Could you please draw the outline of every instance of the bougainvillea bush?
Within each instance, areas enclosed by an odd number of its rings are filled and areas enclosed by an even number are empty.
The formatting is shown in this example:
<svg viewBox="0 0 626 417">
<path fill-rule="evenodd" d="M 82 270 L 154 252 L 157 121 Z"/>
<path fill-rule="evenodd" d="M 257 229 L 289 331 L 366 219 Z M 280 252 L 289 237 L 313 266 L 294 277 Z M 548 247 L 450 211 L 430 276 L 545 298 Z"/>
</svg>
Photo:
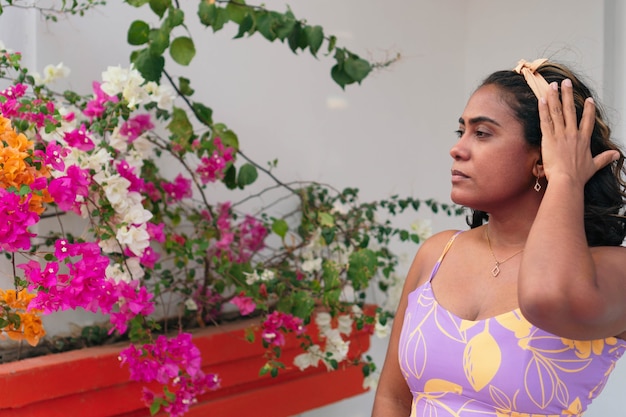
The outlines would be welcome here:
<svg viewBox="0 0 626 417">
<path fill-rule="evenodd" d="M 161 383 L 161 392 L 144 391 L 144 399 L 153 414 L 162 409 L 173 416 L 183 415 L 201 392 L 219 387 L 219 375 L 206 374 L 200 369 L 201 357 L 187 329 L 218 324 L 227 318 L 259 316 L 261 338 L 250 341 L 265 346 L 267 363 L 258 372 L 276 377 L 284 366 L 337 368 L 349 351 L 346 337 L 354 327 L 383 334 L 395 307 L 392 296 L 396 291 L 398 258 L 393 249 L 393 241 L 419 242 L 429 233 L 426 227 L 397 228 L 391 220 L 395 215 L 424 206 L 449 215 L 460 214 L 460 209 L 425 200 L 394 196 L 377 201 L 360 202 L 357 188 L 338 189 L 313 182 L 285 182 L 243 154 L 236 134 L 226 126 L 213 120 L 210 107 L 194 99 L 190 80 L 173 77 L 164 66 L 163 54 L 168 50 L 177 64 L 188 65 L 193 57 L 194 41 L 189 37 L 174 37 L 172 29 L 185 23 L 183 14 L 174 2 L 164 1 L 127 1 L 136 8 L 149 3 L 158 25 L 136 20 L 128 30 L 129 44 L 141 47 L 132 54 L 128 67 L 109 66 L 91 86 L 91 94 L 53 90 L 54 80 L 73 74 L 61 64 L 47 66 L 41 74 L 23 66 L 21 53 L 0 44 L 0 77 L 6 81 L 0 92 L 0 247 L 14 271 L 14 287 L 0 290 L 0 328 L 5 336 L 35 345 L 46 336 L 40 316 L 74 308 L 102 314 L 109 334 L 126 334 L 130 345 L 120 353 L 120 365 L 128 368 L 132 380 Z M 286 40 L 292 50 L 318 51 L 324 40 L 335 54 L 331 76 L 341 87 L 361 81 L 374 66 L 351 52 L 337 47 L 334 37 L 324 37 L 322 29 L 297 20 L 290 11 L 280 13 L 246 5 L 241 1 L 199 3 L 198 17 L 215 30 L 228 23 L 239 25 L 240 36 L 260 33 L 269 40 Z M 293 364 L 282 364 L 279 355 L 287 332 L 301 336 L 302 351 Z M 353 363 L 363 369 L 365 385 L 373 380 L 375 365 L 367 356 Z M 323 346 L 313 343 L 304 330 L 314 320 L 326 340 Z M 364 315 L 363 308 L 375 289 L 378 297 L 376 315 Z M 59 11 L 82 13 L 89 9 L 75 4 Z M 265 202 L 261 208 L 247 203 L 256 198 Z M 49 18 L 55 17 L 51 10 L 41 10 Z M 257 181 L 260 174 L 271 182 Z"/>
</svg>

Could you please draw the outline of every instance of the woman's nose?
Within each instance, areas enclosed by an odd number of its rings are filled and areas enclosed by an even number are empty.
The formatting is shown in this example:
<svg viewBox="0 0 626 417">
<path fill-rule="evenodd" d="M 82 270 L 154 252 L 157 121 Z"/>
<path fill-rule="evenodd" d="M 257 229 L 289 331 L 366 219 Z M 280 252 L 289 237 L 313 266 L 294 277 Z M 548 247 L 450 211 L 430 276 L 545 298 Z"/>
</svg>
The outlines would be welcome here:
<svg viewBox="0 0 626 417">
<path fill-rule="evenodd" d="M 468 154 L 468 151 L 464 140 L 462 135 L 452 147 L 450 150 L 450 154 L 453 159 L 457 160 L 462 159 L 466 159 Z"/>
</svg>

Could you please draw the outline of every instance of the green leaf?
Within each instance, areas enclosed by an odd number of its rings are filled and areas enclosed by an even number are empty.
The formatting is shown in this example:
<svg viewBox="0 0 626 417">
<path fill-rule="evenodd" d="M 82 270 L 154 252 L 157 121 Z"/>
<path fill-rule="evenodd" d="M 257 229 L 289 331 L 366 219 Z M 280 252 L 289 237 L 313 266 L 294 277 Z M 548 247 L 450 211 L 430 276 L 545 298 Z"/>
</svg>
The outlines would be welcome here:
<svg viewBox="0 0 626 417">
<path fill-rule="evenodd" d="M 172 41 L 170 49 L 170 53 L 174 61 L 181 65 L 185 66 L 189 65 L 196 53 L 195 47 L 192 39 L 188 37 L 178 37 Z"/>
<path fill-rule="evenodd" d="M 246 16 L 248 9 L 243 1 L 237 0 L 232 0 L 227 3 L 226 9 L 230 20 L 238 24 L 240 24 Z"/>
<path fill-rule="evenodd" d="M 334 225 L 335 221 L 334 222 L 334 218 L 331 214 L 324 212 L 319 212 L 318 215 L 318 222 L 319 222 L 321 226 L 325 226 L 330 227 Z"/>
<path fill-rule="evenodd" d="M 354 82 L 350 76 L 346 74 L 344 70 L 338 65 L 333 66 L 331 70 L 331 77 L 340 87 L 344 88 L 345 86 Z"/>
<path fill-rule="evenodd" d="M 191 88 L 189 79 L 184 77 L 179 77 L 179 89 L 181 93 L 185 96 L 191 96 L 193 95 L 195 91 Z"/>
<path fill-rule="evenodd" d="M 221 30 L 226 23 L 230 20 L 230 15 L 227 9 L 218 7 L 215 3 L 213 4 L 209 4 L 205 1 L 201 1 L 198 10 L 198 15 L 201 23 L 206 26 L 211 26 L 214 32 Z"/>
<path fill-rule="evenodd" d="M 371 66 L 369 62 L 365 60 L 361 59 L 357 57 L 351 57 L 345 60 L 344 69 L 347 75 L 348 75 L 355 81 L 359 83 L 371 72 Z"/>
<path fill-rule="evenodd" d="M 197 13 L 200 20 L 200 23 L 206 26 L 210 26 L 214 20 L 216 12 L 215 9 L 218 7 L 214 4 L 211 4 L 205 1 L 200 1 L 199 7 Z"/>
<path fill-rule="evenodd" d="M 193 127 L 190 122 L 185 111 L 175 106 L 172 113 L 172 121 L 167 125 L 167 129 L 176 137 L 182 139 L 183 143 L 184 142 L 188 141 L 191 137 L 193 133 Z"/>
<path fill-rule="evenodd" d="M 236 167 L 232 164 L 226 171 L 224 177 L 225 178 L 221 181 L 226 185 L 227 188 L 232 190 L 233 189 L 237 188 L 236 175 L 237 175 L 236 171 Z"/>
<path fill-rule="evenodd" d="M 192 107 L 199 121 L 205 125 L 210 127 L 213 123 L 212 118 L 212 109 L 199 102 L 193 102 Z"/>
<path fill-rule="evenodd" d="M 149 2 L 149 0 L 125 0 L 128 4 L 134 7 L 140 7 Z"/>
<path fill-rule="evenodd" d="M 147 43 L 149 39 L 150 27 L 146 22 L 139 20 L 135 20 L 130 26 L 127 35 L 127 42 L 131 45 L 141 45 Z"/>
<path fill-rule="evenodd" d="M 152 81 L 159 82 L 165 63 L 163 56 L 155 56 L 151 54 L 147 48 L 134 54 L 132 61 L 137 69 L 146 81 Z"/>
<path fill-rule="evenodd" d="M 170 29 L 168 28 L 162 28 L 158 29 L 154 29 L 150 31 L 149 36 L 150 43 L 149 48 L 150 53 L 156 56 L 161 55 L 166 51 L 170 43 L 169 41 Z"/>
<path fill-rule="evenodd" d="M 171 0 L 150 0 L 150 7 L 153 12 L 159 16 L 159 18 L 162 18 L 165 12 L 171 4 Z"/>
<path fill-rule="evenodd" d="M 323 30 L 321 26 L 307 26 L 303 29 L 305 34 L 309 48 L 313 56 L 317 56 L 316 55 L 322 44 L 324 39 Z"/>
<path fill-rule="evenodd" d="M 252 184 L 258 177 L 258 172 L 255 166 L 249 163 L 247 163 L 240 167 L 237 179 L 238 186 L 242 189 L 246 186 Z"/>
<path fill-rule="evenodd" d="M 306 35 L 302 29 L 301 23 L 296 22 L 288 38 L 288 44 L 291 50 L 296 53 L 298 49 L 304 50 L 308 44 Z"/>
<path fill-rule="evenodd" d="M 367 287 L 370 279 L 373 277 L 377 269 L 378 261 L 375 252 L 369 249 L 361 249 L 350 254 L 349 259 L 349 267 L 347 273 L 348 278 L 352 283 L 354 289 L 358 291 Z"/>
<path fill-rule="evenodd" d="M 237 35 L 235 35 L 235 39 L 243 37 L 246 33 L 250 34 L 254 33 L 255 29 L 255 25 L 253 16 L 249 13 L 244 17 L 244 18 L 239 25 L 239 29 Z"/>
<path fill-rule="evenodd" d="M 322 265 L 324 288 L 323 299 L 328 306 L 339 302 L 341 294 L 341 282 L 338 268 L 336 263 L 328 260 L 324 260 Z"/>
<path fill-rule="evenodd" d="M 303 319 L 306 319 L 310 317 L 315 307 L 315 302 L 314 298 L 310 296 L 307 292 L 302 291 L 298 291 L 292 295 L 291 299 L 292 303 L 292 314 Z"/>
<path fill-rule="evenodd" d="M 238 139 L 236 135 L 233 131 L 229 129 L 223 124 L 217 124 L 213 126 L 214 136 L 221 138 L 222 143 L 226 146 L 231 147 L 238 151 L 239 145 Z"/>
<path fill-rule="evenodd" d="M 164 23 L 167 25 L 171 28 L 173 28 L 183 24 L 184 22 L 184 13 L 181 9 L 177 8 L 170 8 L 169 11 L 167 19 L 168 20 Z"/>
<path fill-rule="evenodd" d="M 321 233 L 321 235 L 327 245 L 329 245 L 334 241 L 336 232 L 336 228 L 334 227 L 323 227 Z"/>
<path fill-rule="evenodd" d="M 271 227 L 272 231 L 279 236 L 284 239 L 289 228 L 287 223 L 285 220 L 281 219 L 274 219 L 274 220 Z"/>
<path fill-rule="evenodd" d="M 157 414 L 160 410 L 163 401 L 161 398 L 157 397 L 155 397 L 151 405 L 150 406 L 150 412 L 151 416 L 153 416 Z"/>
<path fill-rule="evenodd" d="M 264 11 L 257 14 L 256 24 L 256 28 L 264 37 L 270 41 L 274 41 L 277 37 L 273 30 L 274 18 L 269 12 Z"/>
</svg>

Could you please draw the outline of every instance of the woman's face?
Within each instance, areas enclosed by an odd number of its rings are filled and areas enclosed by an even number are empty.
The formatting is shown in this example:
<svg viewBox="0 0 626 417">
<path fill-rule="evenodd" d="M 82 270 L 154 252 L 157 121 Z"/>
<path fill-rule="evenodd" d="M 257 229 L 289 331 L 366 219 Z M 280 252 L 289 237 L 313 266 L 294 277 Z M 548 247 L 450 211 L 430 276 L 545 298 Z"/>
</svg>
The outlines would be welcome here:
<svg viewBox="0 0 626 417">
<path fill-rule="evenodd" d="M 451 198 L 455 203 L 490 213 L 501 205 L 518 205 L 520 199 L 536 193 L 533 188 L 535 177 L 533 169 L 540 158 L 540 150 L 530 147 L 525 140 L 523 127 L 503 98 L 499 88 L 494 85 L 488 85 L 480 88 L 471 96 L 459 120 L 458 142 L 451 148 L 450 153 L 453 159 L 452 170 L 452 183 Z"/>
</svg>

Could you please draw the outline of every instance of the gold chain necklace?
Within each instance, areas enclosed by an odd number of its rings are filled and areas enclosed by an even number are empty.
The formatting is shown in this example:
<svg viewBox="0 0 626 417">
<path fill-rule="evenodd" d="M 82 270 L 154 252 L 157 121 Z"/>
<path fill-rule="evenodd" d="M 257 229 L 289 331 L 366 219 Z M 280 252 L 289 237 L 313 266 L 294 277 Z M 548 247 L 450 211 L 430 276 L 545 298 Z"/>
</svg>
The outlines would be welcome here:
<svg viewBox="0 0 626 417">
<path fill-rule="evenodd" d="M 523 252 L 523 248 L 517 252 L 512 255 L 501 261 L 498 261 L 492 249 L 492 247 L 488 231 L 488 225 L 485 230 L 486 230 L 486 235 L 490 252 L 495 262 L 495 266 L 492 268 L 491 273 L 493 277 L 497 277 L 500 273 L 500 265 L 504 264 L 506 262 L 522 252 Z"/>
</svg>

